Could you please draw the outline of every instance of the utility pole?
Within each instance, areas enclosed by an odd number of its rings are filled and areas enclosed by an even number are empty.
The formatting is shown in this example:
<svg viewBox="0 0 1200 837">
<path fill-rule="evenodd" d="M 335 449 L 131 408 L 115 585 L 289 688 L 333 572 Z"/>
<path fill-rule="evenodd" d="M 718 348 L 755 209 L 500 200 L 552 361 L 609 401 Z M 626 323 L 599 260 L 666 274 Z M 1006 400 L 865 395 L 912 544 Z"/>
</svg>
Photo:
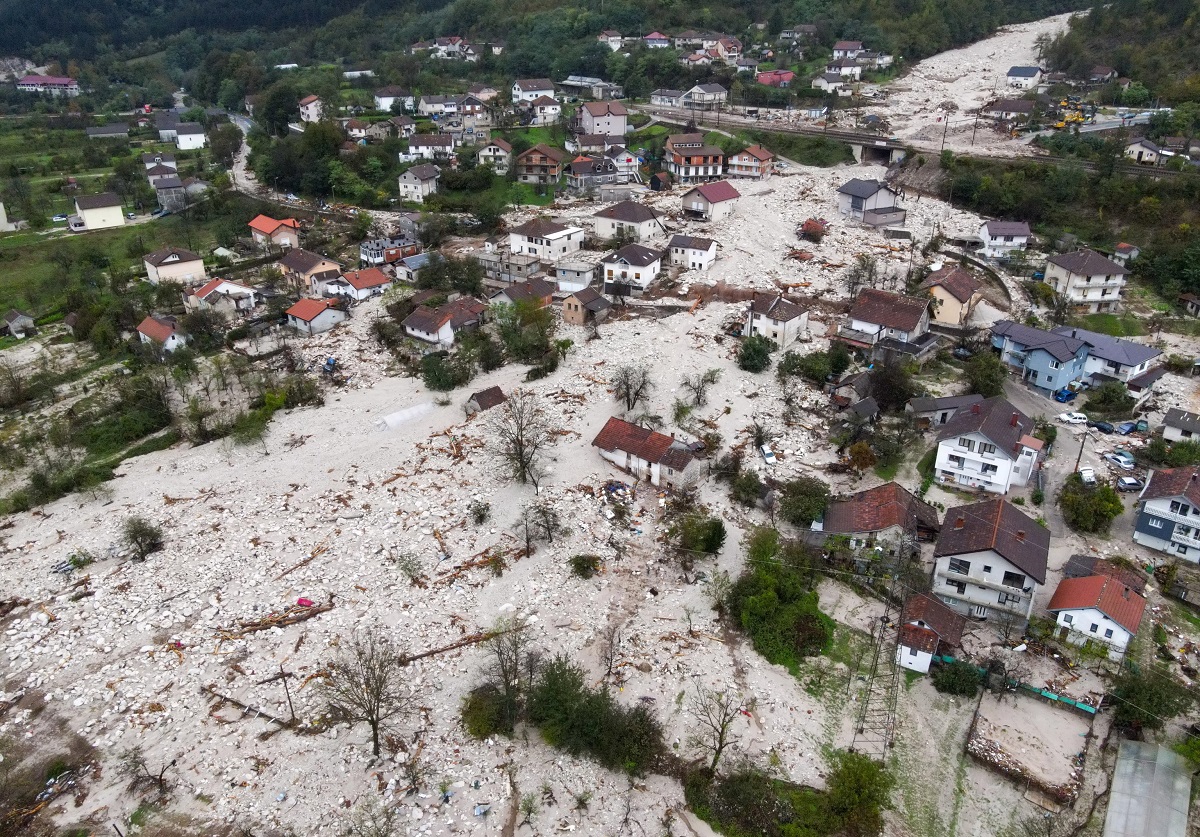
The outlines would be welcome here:
<svg viewBox="0 0 1200 837">
<path fill-rule="evenodd" d="M 1080 448 L 1074 470 L 1075 474 L 1079 472 L 1080 465 L 1082 456 L 1086 442 L 1090 435 L 1090 433 L 1085 429 L 1081 441 Z"/>
</svg>

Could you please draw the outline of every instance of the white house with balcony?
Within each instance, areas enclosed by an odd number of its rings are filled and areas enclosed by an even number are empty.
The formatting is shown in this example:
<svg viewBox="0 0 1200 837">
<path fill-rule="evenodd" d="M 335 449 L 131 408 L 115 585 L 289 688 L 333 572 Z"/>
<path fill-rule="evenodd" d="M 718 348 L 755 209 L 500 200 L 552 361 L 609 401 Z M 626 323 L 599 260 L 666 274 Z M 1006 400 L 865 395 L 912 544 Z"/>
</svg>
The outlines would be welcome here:
<svg viewBox="0 0 1200 837">
<path fill-rule="evenodd" d="M 1138 499 L 1133 539 L 1138 544 L 1190 563 L 1200 563 L 1200 470 L 1195 467 L 1154 470 Z"/>
<path fill-rule="evenodd" d="M 1004 494 L 1012 488 L 1025 486 L 1035 470 L 1043 442 L 1033 436 L 1034 422 L 1002 397 L 998 396 L 980 402 L 958 412 L 940 431 L 934 471 L 940 482 Z"/>
<path fill-rule="evenodd" d="M 1027 222 L 997 221 L 986 221 L 981 224 L 979 235 L 982 242 L 981 252 L 984 257 L 990 259 L 1008 259 L 1025 251 L 1028 247 L 1032 232 Z"/>
<path fill-rule="evenodd" d="M 1065 578 L 1060 582 L 1047 608 L 1056 621 L 1059 640 L 1082 646 L 1097 645 L 1107 646 L 1110 658 L 1121 659 L 1140 625 L 1146 604 L 1145 598 L 1118 577 L 1102 574 L 1083 577 Z"/>
<path fill-rule="evenodd" d="M 514 254 L 525 254 L 537 256 L 542 261 L 553 262 L 570 253 L 576 252 L 582 248 L 585 231 L 577 227 L 563 225 L 545 218 L 535 218 L 511 230 L 509 234 L 510 251 Z"/>
<path fill-rule="evenodd" d="M 1039 587 L 1045 584 L 1050 537 L 1050 531 L 1002 498 L 951 508 L 947 512 L 935 547 L 932 592 L 955 611 L 975 618 L 1009 620 L 1022 627 L 1030 616 Z"/>
<path fill-rule="evenodd" d="M 1123 292 L 1129 270 L 1123 266 L 1089 249 L 1082 249 L 1075 252 L 1052 256 L 1048 261 L 1045 272 L 1045 282 L 1053 287 L 1056 292 L 1066 297 L 1072 307 L 1092 313 L 1120 310 Z"/>
</svg>

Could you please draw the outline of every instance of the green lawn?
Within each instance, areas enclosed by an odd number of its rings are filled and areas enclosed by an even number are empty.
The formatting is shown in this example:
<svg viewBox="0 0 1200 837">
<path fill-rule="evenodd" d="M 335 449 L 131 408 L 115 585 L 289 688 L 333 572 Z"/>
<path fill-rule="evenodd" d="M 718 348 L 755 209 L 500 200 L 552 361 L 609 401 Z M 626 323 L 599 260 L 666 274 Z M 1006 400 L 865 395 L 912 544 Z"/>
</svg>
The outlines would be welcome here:
<svg viewBox="0 0 1200 837">
<path fill-rule="evenodd" d="M 1077 326 L 1114 337 L 1127 337 L 1140 336 L 1146 333 L 1143 322 L 1129 312 L 1122 315 L 1107 313 L 1098 313 L 1083 316 L 1076 321 Z"/>
</svg>

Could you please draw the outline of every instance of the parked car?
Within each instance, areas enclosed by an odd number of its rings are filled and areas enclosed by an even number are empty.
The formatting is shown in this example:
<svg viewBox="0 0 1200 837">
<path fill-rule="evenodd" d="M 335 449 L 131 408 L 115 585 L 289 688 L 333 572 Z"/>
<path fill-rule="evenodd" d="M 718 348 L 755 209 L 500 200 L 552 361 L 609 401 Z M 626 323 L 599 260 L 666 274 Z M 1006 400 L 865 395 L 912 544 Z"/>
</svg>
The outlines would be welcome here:
<svg viewBox="0 0 1200 837">
<path fill-rule="evenodd" d="M 773 465 L 777 464 L 777 460 L 773 451 L 769 445 L 762 445 L 760 448 L 760 452 L 766 464 L 774 466 Z"/>
<path fill-rule="evenodd" d="M 1145 484 L 1143 480 L 1136 478 L 1127 476 L 1118 478 L 1116 482 L 1116 487 L 1118 491 L 1126 492 L 1139 491 L 1143 489 Z"/>
<path fill-rule="evenodd" d="M 1127 458 L 1123 457 L 1116 453 L 1110 453 L 1103 456 L 1105 460 L 1116 467 L 1126 471 L 1133 470 L 1135 463 L 1131 455 Z"/>
<path fill-rule="evenodd" d="M 1096 478 L 1094 469 L 1090 467 L 1083 467 L 1079 469 L 1078 473 L 1082 481 L 1086 485 L 1096 485 Z"/>
<path fill-rule="evenodd" d="M 132 212 L 127 212 L 125 216 L 126 218 L 127 219 L 132 220 L 136 218 L 136 214 Z"/>
<path fill-rule="evenodd" d="M 1109 434 L 1114 433 L 1115 429 L 1111 423 L 1103 421 L 1090 421 L 1087 423 L 1087 427 L 1095 429 L 1102 433 Z"/>
<path fill-rule="evenodd" d="M 969 349 L 961 346 L 955 348 L 952 352 L 953 357 L 960 360 L 966 360 L 971 358 L 973 354 Z"/>
<path fill-rule="evenodd" d="M 65 222 L 69 219 L 67 214 L 56 214 L 50 219 L 54 222 Z"/>
<path fill-rule="evenodd" d="M 1060 403 L 1069 403 L 1077 398 L 1077 393 L 1067 388 L 1063 388 L 1054 393 L 1054 400 Z"/>
<path fill-rule="evenodd" d="M 1085 414 L 1078 412 L 1065 412 L 1060 414 L 1056 417 L 1058 421 L 1067 424 L 1085 424 L 1089 421 Z"/>
<path fill-rule="evenodd" d="M 1128 435 L 1134 432 L 1148 432 L 1148 423 L 1144 420 L 1130 421 L 1119 424 L 1116 429 L 1116 432 L 1121 435 Z"/>
</svg>

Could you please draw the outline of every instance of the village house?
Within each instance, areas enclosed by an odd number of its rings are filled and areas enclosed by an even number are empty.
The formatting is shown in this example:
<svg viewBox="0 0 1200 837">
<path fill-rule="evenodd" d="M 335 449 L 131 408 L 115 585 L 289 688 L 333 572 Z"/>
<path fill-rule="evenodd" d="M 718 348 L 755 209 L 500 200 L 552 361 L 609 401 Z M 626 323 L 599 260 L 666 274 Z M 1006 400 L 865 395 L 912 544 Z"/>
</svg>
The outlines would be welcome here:
<svg viewBox="0 0 1200 837">
<path fill-rule="evenodd" d="M 1066 297 L 1073 308 L 1091 313 L 1114 311 L 1121 309 L 1121 299 L 1129 270 L 1107 258 L 1089 249 L 1082 249 L 1075 252 L 1051 256 L 1047 262 L 1044 281 L 1053 287 L 1056 292 Z"/>
<path fill-rule="evenodd" d="M 299 247 L 299 223 L 293 218 L 278 220 L 259 214 L 248 225 L 251 230 L 253 240 L 262 247 L 267 248 L 273 245 L 283 248 L 294 248 Z"/>
<path fill-rule="evenodd" d="M 848 371 L 832 386 L 831 399 L 834 406 L 840 410 L 853 405 L 871 396 L 873 386 L 869 369 L 855 372 Z"/>
<path fill-rule="evenodd" d="M 868 225 L 879 226 L 904 223 L 906 212 L 899 207 L 900 194 L 883 182 L 854 178 L 838 188 L 838 201 L 840 213 Z"/>
<path fill-rule="evenodd" d="M 415 255 L 421 252 L 421 246 L 418 242 L 402 237 L 367 239 L 360 243 L 359 261 L 361 266 L 379 266 L 392 264 L 407 256 Z"/>
<path fill-rule="evenodd" d="M 1200 297 L 1193 293 L 1189 292 L 1179 294 L 1177 298 L 1177 302 L 1187 315 L 1195 317 L 1200 315 Z"/>
<path fill-rule="evenodd" d="M 218 278 L 201 285 L 190 288 L 183 293 L 183 303 L 186 311 L 201 310 L 213 310 L 225 316 L 250 313 L 257 304 L 257 293 L 252 288 Z"/>
<path fill-rule="evenodd" d="M 1106 382 L 1115 380 L 1130 385 L 1143 376 L 1163 354 L 1159 349 L 1133 341 L 1071 326 L 1063 326 L 1052 329 L 1052 333 L 1082 340 L 1087 344 L 1088 350 L 1084 371 L 1091 385 L 1098 386 Z M 1147 387 L 1143 395 L 1150 394 Z"/>
<path fill-rule="evenodd" d="M 845 80 L 854 81 L 858 81 L 861 79 L 862 67 L 856 60 L 848 58 L 834 59 L 827 63 L 825 67 L 825 74 L 836 74 Z"/>
<path fill-rule="evenodd" d="M 322 101 L 317 95 L 310 95 L 301 99 L 298 104 L 301 123 L 314 123 L 318 122 L 322 119 L 324 106 Z"/>
<path fill-rule="evenodd" d="M 169 212 L 176 212 L 184 210 L 188 203 L 187 191 L 183 181 L 175 175 L 157 179 L 153 184 L 158 205 L 163 209 Z"/>
<path fill-rule="evenodd" d="M 124 226 L 125 220 L 123 206 L 121 199 L 116 193 L 106 192 L 95 195 L 83 195 L 75 197 L 75 213 L 79 218 L 83 228 L 88 231 Z"/>
<path fill-rule="evenodd" d="M 547 185 L 557 183 L 561 176 L 564 162 L 568 155 L 560 150 L 540 143 L 516 155 L 517 179 L 521 182 Z"/>
<path fill-rule="evenodd" d="M 172 171 L 177 171 L 177 165 L 175 155 L 161 152 L 143 153 L 141 159 L 148 176 L 150 171 L 160 166 L 165 167 Z"/>
<path fill-rule="evenodd" d="M 1200 471 L 1195 466 L 1151 471 L 1147 484 L 1138 498 L 1133 537 L 1135 543 L 1166 554 L 1176 559 L 1194 563 L 1200 562 Z"/>
<path fill-rule="evenodd" d="M 722 85 L 713 83 L 697 84 L 685 92 L 682 98 L 682 107 L 694 110 L 700 110 L 705 111 L 717 109 L 728 103 L 728 91 Z"/>
<path fill-rule="evenodd" d="M 579 112 L 580 131 L 585 134 L 598 134 L 621 137 L 625 135 L 628 129 L 628 109 L 620 102 L 605 101 L 584 103 Z"/>
<path fill-rule="evenodd" d="M 984 257 L 990 259 L 1009 259 L 1024 252 L 1027 248 L 1031 237 L 1031 231 L 1027 222 L 994 221 L 986 221 L 981 224 L 979 235 L 982 242 L 981 252 Z"/>
<path fill-rule="evenodd" d="M 634 182 L 640 182 L 639 163 L 638 157 L 632 152 L 620 145 L 610 145 L 602 154 L 614 166 L 618 176 L 617 184 L 622 184 Z M 604 190 L 601 190 L 601 199 L 604 199 Z"/>
<path fill-rule="evenodd" d="M 913 415 L 918 429 L 925 430 L 946 424 L 957 412 L 983 401 L 983 396 L 978 394 L 940 397 L 914 397 L 906 403 L 905 412 Z"/>
<path fill-rule="evenodd" d="M 980 110 L 981 115 L 988 118 L 1007 121 L 1025 120 L 1032 116 L 1036 105 L 1033 101 L 1025 99 L 1000 98 L 982 106 Z"/>
<path fill-rule="evenodd" d="M 599 277 L 602 254 L 596 251 L 579 250 L 560 258 L 555 262 L 551 272 L 558 286 L 559 293 L 574 293 L 588 287 Z"/>
<path fill-rule="evenodd" d="M 143 261 L 150 284 L 157 284 L 161 281 L 169 281 L 183 283 L 202 282 L 207 279 L 203 258 L 196 254 L 181 248 L 169 247 L 151 253 L 145 256 Z"/>
<path fill-rule="evenodd" d="M 1059 640 L 1082 646 L 1101 644 L 1108 647 L 1110 659 L 1120 660 L 1138 630 L 1147 604 L 1144 597 L 1118 579 L 1107 575 L 1094 575 L 1081 578 L 1065 578 L 1061 580 L 1052 597 L 1047 609 L 1056 619 Z"/>
<path fill-rule="evenodd" d="M 468 417 L 493 408 L 506 402 L 507 398 L 499 386 L 494 386 L 471 394 L 464 406 L 464 412 Z"/>
<path fill-rule="evenodd" d="M 745 73 L 753 76 L 757 75 L 759 63 L 757 60 L 750 58 L 741 58 L 737 60 L 735 67 L 738 73 Z"/>
<path fill-rule="evenodd" d="M 1089 83 L 1094 84 L 1102 84 L 1106 82 L 1117 78 L 1117 73 L 1114 68 L 1104 65 L 1097 65 L 1091 69 L 1088 79 Z"/>
<path fill-rule="evenodd" d="M 1050 538 L 1049 528 L 1044 527 L 1002 498 L 950 508 L 946 513 L 934 552 L 933 593 L 955 611 L 979 619 L 994 619 L 1022 627 L 1028 622 L 1039 586 L 1045 584 Z"/>
<path fill-rule="evenodd" d="M 1162 422 L 1162 436 L 1164 440 L 1169 442 L 1184 441 L 1200 441 L 1200 414 L 1186 411 L 1178 407 L 1172 407 L 1167 410 Z"/>
<path fill-rule="evenodd" d="M 685 270 L 695 270 L 702 273 L 706 272 L 716 259 L 717 255 L 717 244 L 715 240 L 707 238 L 680 234 L 675 234 L 670 240 L 667 251 L 667 259 L 669 263 L 682 266 Z"/>
<path fill-rule="evenodd" d="M 1026 486 L 1037 467 L 1039 454 L 1044 443 L 1034 436 L 1034 422 L 1000 395 L 960 409 L 940 430 L 934 470 L 939 482 L 1004 494 L 1013 488 Z"/>
<path fill-rule="evenodd" d="M 491 295 L 488 300 L 490 304 L 514 304 L 519 302 L 536 304 L 537 308 L 543 308 L 551 304 L 553 295 L 557 288 L 556 284 L 538 277 L 534 277 L 524 281 L 511 284 Z"/>
<path fill-rule="evenodd" d="M 981 291 L 984 284 L 962 266 L 952 265 L 933 270 L 920 285 L 920 289 L 927 291 L 934 301 L 933 314 L 933 322 L 956 328 L 965 328 L 976 306 L 983 299 Z"/>
<path fill-rule="evenodd" d="M 395 277 L 399 281 L 415 284 L 422 270 L 432 262 L 441 258 L 440 254 L 434 253 L 420 253 L 402 258 L 392 265 Z"/>
<path fill-rule="evenodd" d="M 499 247 L 500 236 L 492 236 L 485 245 L 485 249 L 472 251 L 471 255 L 482 267 L 485 278 L 491 284 L 503 284 L 522 281 L 543 272 L 542 260 L 536 255 L 510 252 L 507 248 Z"/>
<path fill-rule="evenodd" d="M 679 108 L 682 104 L 684 93 L 678 90 L 660 88 L 651 92 L 650 101 L 652 106 L 670 108 Z"/>
<path fill-rule="evenodd" d="M 400 158 L 402 162 L 419 159 L 430 160 L 447 160 L 452 156 L 455 144 L 451 134 L 414 134 L 409 138 L 407 153 L 401 153 Z"/>
<path fill-rule="evenodd" d="M 666 228 L 658 212 L 644 204 L 627 200 L 615 204 L 599 211 L 592 216 L 596 219 L 595 236 L 600 239 L 625 238 L 635 242 L 651 239 L 665 233 Z"/>
<path fill-rule="evenodd" d="M 553 98 L 555 91 L 554 85 L 551 80 L 543 78 L 535 79 L 517 79 L 511 87 L 511 100 L 515 106 L 523 102 L 531 102 L 541 97 L 548 97 Z"/>
<path fill-rule="evenodd" d="M 285 280 L 298 291 L 303 292 L 317 293 L 317 283 L 327 278 L 333 278 L 329 274 L 341 275 L 342 266 L 334 260 L 300 248 L 291 248 L 277 263 Z"/>
<path fill-rule="evenodd" d="M 529 116 L 529 124 L 536 126 L 552 125 L 560 119 L 562 111 L 562 104 L 551 96 L 541 96 L 524 104 L 523 108 Z"/>
<path fill-rule="evenodd" d="M 420 204 L 424 202 L 425 197 L 434 194 L 438 191 L 438 180 L 441 174 L 437 166 L 429 163 L 423 163 L 411 167 L 398 177 L 399 195 L 401 200 L 412 202 Z"/>
<path fill-rule="evenodd" d="M 514 254 L 522 253 L 537 256 L 541 261 L 552 262 L 568 254 L 580 250 L 583 244 L 584 231 L 576 227 L 563 225 L 545 218 L 535 218 L 509 231 L 509 249 Z"/>
<path fill-rule="evenodd" d="M 498 175 L 507 175 L 512 161 L 512 145 L 502 139 L 496 138 L 488 141 L 477 153 L 477 162 L 479 166 L 490 165 Z"/>
<path fill-rule="evenodd" d="M 599 450 L 601 457 L 640 480 L 646 480 L 653 486 L 674 489 L 682 489 L 691 486 L 699 479 L 701 468 L 699 462 L 685 444 L 670 437 L 612 416 L 591 443 Z"/>
<path fill-rule="evenodd" d="M 562 301 L 561 312 L 564 322 L 571 325 L 583 326 L 596 322 L 601 322 L 606 316 L 608 311 L 611 307 L 611 303 L 594 288 L 588 287 L 572 293 Z"/>
<path fill-rule="evenodd" d="M 682 196 L 681 201 L 684 216 L 691 219 L 715 222 L 730 216 L 735 210 L 740 194 L 728 180 L 723 180 L 694 187 Z"/>
<path fill-rule="evenodd" d="M 722 176 L 724 161 L 724 153 L 720 148 L 705 144 L 703 135 L 698 133 L 669 135 L 664 148 L 666 169 L 673 179 L 681 183 L 688 183 L 717 179 Z"/>
<path fill-rule="evenodd" d="M 397 115 L 388 120 L 387 124 L 390 126 L 390 131 L 396 136 L 403 138 L 411 138 L 416 132 L 416 122 L 410 117 L 406 115 Z"/>
<path fill-rule="evenodd" d="M 1161 158 L 1165 156 L 1162 148 L 1150 140 L 1143 137 L 1131 141 L 1125 146 L 1124 153 L 1125 157 L 1139 164 L 1154 166 L 1158 165 Z"/>
<path fill-rule="evenodd" d="M 890 544 L 890 556 L 898 556 L 902 542 L 910 538 L 922 541 L 934 541 L 940 528 L 937 510 L 894 482 L 889 483 L 844 497 L 830 499 L 821 518 L 812 523 L 811 530 L 831 536 L 848 536 L 852 548 L 871 548 Z M 900 557 L 906 560 L 919 556 L 919 548 L 914 542 Z"/>
<path fill-rule="evenodd" d="M 832 49 L 832 54 L 834 59 L 854 59 L 865 50 L 861 41 L 840 40 L 835 43 Z"/>
<path fill-rule="evenodd" d="M 1088 345 L 1082 340 L 1006 320 L 994 324 L 991 329 L 993 350 L 997 350 L 1002 362 L 1019 371 L 1023 381 L 1043 391 L 1046 395 L 1083 379 L 1088 355 Z"/>
<path fill-rule="evenodd" d="M 804 308 L 783 298 L 781 294 L 756 293 L 747 311 L 744 336 L 763 336 L 773 341 L 780 350 L 790 345 L 808 330 L 809 311 Z"/>
<path fill-rule="evenodd" d="M 628 183 L 628 175 L 620 172 L 614 162 L 606 157 L 593 154 L 585 155 L 581 154 L 574 158 L 566 167 L 566 187 L 571 193 L 580 195 L 598 190 L 601 186 Z"/>
<path fill-rule="evenodd" d="M 326 295 L 343 297 L 358 301 L 382 294 L 391 288 L 394 280 L 377 267 L 372 267 L 357 271 L 347 271 L 337 278 L 323 283 L 323 293 Z"/>
<path fill-rule="evenodd" d="M 860 290 L 849 313 L 849 324 L 840 325 L 836 338 L 863 349 L 874 359 L 883 359 L 898 355 L 919 359 L 923 359 L 935 350 L 940 338 L 929 332 L 929 298 L 914 298 L 891 292 L 868 288 Z"/>
<path fill-rule="evenodd" d="M 1122 266 L 1127 267 L 1129 262 L 1137 259 L 1141 252 L 1139 247 L 1125 242 L 1120 242 L 1116 247 L 1111 257 L 1113 261 Z"/>
<path fill-rule="evenodd" d="M 1035 89 L 1041 80 L 1042 72 L 1040 68 L 1035 66 L 1013 66 L 1006 72 L 1006 81 L 1008 86 L 1016 89 L 1025 90 Z"/>
<path fill-rule="evenodd" d="M 337 300 L 329 299 L 320 300 L 314 299 L 301 299 L 286 310 L 285 314 L 288 326 L 303 334 L 311 337 L 328 331 L 349 317 L 338 305 Z"/>
<path fill-rule="evenodd" d="M 624 98 L 624 89 L 618 84 L 605 81 L 598 77 L 587 76 L 572 74 L 556 86 L 576 93 L 581 97 L 590 98 L 599 101 L 613 100 Z"/>
<path fill-rule="evenodd" d="M 443 304 L 435 309 L 421 304 L 407 317 L 403 320 L 402 325 L 406 333 L 421 341 L 434 344 L 443 350 L 452 347 L 458 334 L 463 331 L 477 329 L 484 321 L 487 308 L 486 304 L 470 297 L 459 297 Z"/>
<path fill-rule="evenodd" d="M 9 309 L 0 322 L 0 335 L 6 334 L 17 339 L 22 339 L 36 332 L 35 320 L 29 314 L 13 309 Z"/>
<path fill-rule="evenodd" d="M 152 187 L 155 187 L 160 180 L 171 178 L 178 180 L 178 171 L 174 164 L 169 165 L 163 164 L 157 164 L 146 169 L 145 174 L 148 181 Z"/>
<path fill-rule="evenodd" d="M 828 94 L 836 94 L 840 96 L 848 96 L 852 94 L 853 90 L 845 78 L 836 73 L 824 73 L 814 78 L 811 84 L 812 88 L 820 90 Z"/>
<path fill-rule="evenodd" d="M 153 345 L 161 352 L 170 353 L 186 345 L 189 341 L 189 337 L 179 329 L 178 322 L 174 316 L 158 315 L 152 315 L 146 317 L 137 328 L 140 343 Z"/>
<path fill-rule="evenodd" d="M 121 122 L 116 122 L 101 126 L 89 127 L 85 129 L 85 133 L 88 139 L 127 139 L 129 132 L 129 124 Z"/>
<path fill-rule="evenodd" d="M 176 128 L 176 147 L 181 150 L 193 150 L 205 147 L 206 142 L 205 128 L 198 123 L 180 122 Z"/>
<path fill-rule="evenodd" d="M 155 127 L 158 132 L 159 142 L 173 142 L 177 137 L 176 129 L 180 122 L 179 115 L 173 111 L 161 110 L 153 113 L 153 119 Z"/>
<path fill-rule="evenodd" d="M 640 296 L 655 279 L 661 271 L 661 254 L 657 251 L 638 244 L 628 244 L 603 259 L 604 293 L 615 296 Z"/>
<path fill-rule="evenodd" d="M 786 28 L 782 30 L 779 37 L 781 41 L 791 41 L 813 39 L 817 37 L 818 33 L 817 26 L 812 24 L 801 24 L 795 26 Z"/>
<path fill-rule="evenodd" d="M 49 93 L 56 96 L 74 97 L 80 95 L 81 90 L 77 81 L 73 78 L 41 75 L 26 75 L 16 81 L 16 90 L 24 92 Z"/>
<path fill-rule="evenodd" d="M 613 30 L 603 30 L 597 37 L 597 41 L 605 45 L 613 52 L 620 50 L 623 44 L 623 37 L 620 32 Z"/>
<path fill-rule="evenodd" d="M 391 112 L 397 105 L 404 110 L 413 111 L 415 100 L 413 95 L 409 90 L 393 85 L 377 89 L 374 94 L 374 102 L 376 111 Z"/>
<path fill-rule="evenodd" d="M 756 78 L 757 83 L 772 87 L 785 89 L 790 87 L 795 77 L 794 71 L 783 69 L 775 69 L 757 73 Z"/>
<path fill-rule="evenodd" d="M 903 607 L 898 635 L 896 663 L 905 669 L 924 674 L 928 673 L 933 657 L 960 646 L 966 623 L 966 618 L 957 613 L 936 597 L 928 593 L 919 593 L 909 597 Z"/>
<path fill-rule="evenodd" d="M 727 161 L 726 172 L 727 176 L 752 179 L 764 180 L 770 177 L 774 170 L 774 156 L 771 152 L 759 145 L 753 145 L 730 156 Z"/>
<path fill-rule="evenodd" d="M 642 40 L 648 49 L 657 49 L 668 48 L 672 45 L 670 38 L 657 30 L 644 36 Z"/>
</svg>

